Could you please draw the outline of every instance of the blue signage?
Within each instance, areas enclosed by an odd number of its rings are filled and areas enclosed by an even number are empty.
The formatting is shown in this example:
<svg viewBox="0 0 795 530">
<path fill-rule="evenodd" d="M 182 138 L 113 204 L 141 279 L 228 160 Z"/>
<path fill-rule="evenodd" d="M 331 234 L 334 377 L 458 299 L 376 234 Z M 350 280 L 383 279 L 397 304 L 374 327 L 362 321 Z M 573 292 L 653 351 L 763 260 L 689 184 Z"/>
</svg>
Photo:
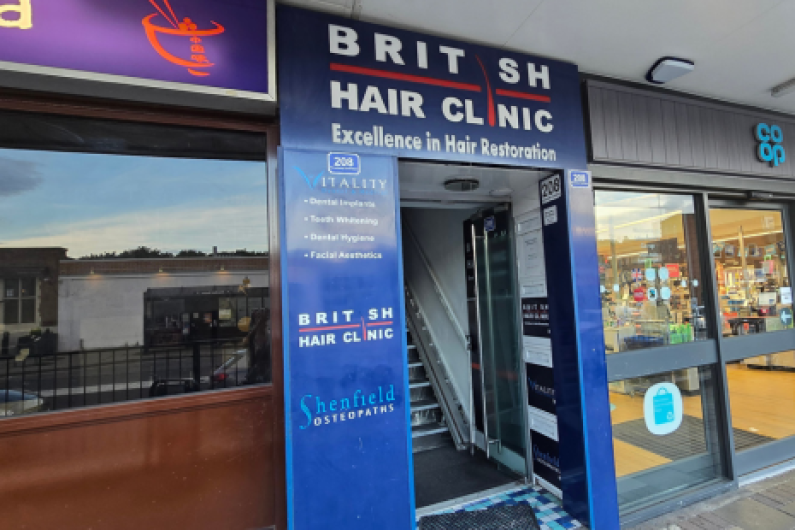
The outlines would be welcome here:
<svg viewBox="0 0 795 530">
<path fill-rule="evenodd" d="M 755 129 L 755 134 L 756 138 L 760 143 L 758 147 L 757 155 L 761 162 L 768 162 L 775 167 L 786 161 L 786 156 L 784 148 L 782 144 L 784 139 L 782 128 L 775 125 L 771 126 L 764 123 L 759 123 Z"/>
<path fill-rule="evenodd" d="M 332 174 L 337 174 L 358 175 L 361 171 L 360 158 L 357 154 L 339 153 L 328 153 L 328 171 Z"/>
<path fill-rule="evenodd" d="M 665 389 L 660 389 L 658 393 L 653 398 L 654 420 L 659 425 L 669 423 L 674 421 L 674 402 L 673 395 Z"/>
<path fill-rule="evenodd" d="M 791 309 L 787 308 L 780 309 L 780 319 L 783 324 L 788 327 L 792 324 L 793 320 L 793 314 Z"/>
<path fill-rule="evenodd" d="M 588 171 L 570 171 L 569 174 L 570 179 L 570 183 L 572 187 L 581 188 L 589 188 L 591 185 L 591 173 Z"/>
<path fill-rule="evenodd" d="M 385 154 L 399 157 L 554 168 L 583 167 L 586 162 L 579 75 L 576 65 L 352 20 L 280 5 L 277 17 L 282 144 L 292 147 Z"/>
<path fill-rule="evenodd" d="M 288 514 L 291 530 L 329 528 L 402 530 L 414 528 L 414 505 L 406 341 L 397 199 L 397 170 L 394 158 L 284 149 L 280 160 L 282 235 L 283 313 L 285 317 L 285 369 Z M 336 174 L 330 169 L 346 156 L 351 158 L 342 165 L 357 169 L 356 175 Z"/>
</svg>

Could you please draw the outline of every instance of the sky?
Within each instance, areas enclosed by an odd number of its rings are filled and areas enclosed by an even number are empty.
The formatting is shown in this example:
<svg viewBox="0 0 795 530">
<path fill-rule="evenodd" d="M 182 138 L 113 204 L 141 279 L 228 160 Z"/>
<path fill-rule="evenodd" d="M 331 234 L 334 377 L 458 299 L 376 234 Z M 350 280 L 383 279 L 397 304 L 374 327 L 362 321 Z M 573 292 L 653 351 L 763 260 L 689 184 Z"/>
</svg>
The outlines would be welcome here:
<svg viewBox="0 0 795 530">
<path fill-rule="evenodd" d="M 266 167 L 265 162 L 201 160 L 0 149 L 0 248 L 19 247 L 66 247 L 70 258 L 147 246 L 172 253 L 187 249 L 211 252 L 213 245 L 224 251 L 242 249 L 267 251 L 267 196 Z"/>
</svg>

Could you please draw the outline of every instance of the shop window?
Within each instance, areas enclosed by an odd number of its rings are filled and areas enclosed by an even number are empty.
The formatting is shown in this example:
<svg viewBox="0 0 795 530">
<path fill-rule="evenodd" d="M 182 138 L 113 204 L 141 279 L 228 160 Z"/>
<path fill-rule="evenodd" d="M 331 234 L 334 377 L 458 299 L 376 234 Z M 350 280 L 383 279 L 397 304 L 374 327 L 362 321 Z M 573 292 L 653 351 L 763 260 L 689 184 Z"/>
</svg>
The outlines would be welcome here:
<svg viewBox="0 0 795 530">
<path fill-rule="evenodd" d="M 609 392 L 619 505 L 622 513 L 637 510 L 693 488 L 724 479 L 725 473 L 716 410 L 717 403 L 714 367 L 703 366 L 612 382 Z"/>
<path fill-rule="evenodd" d="M 607 354 L 704 340 L 708 338 L 705 314 L 705 295 L 703 290 L 694 201 L 691 196 L 667 194 L 597 191 L 595 195 L 597 224 L 596 228 L 603 321 Z"/>
<path fill-rule="evenodd" d="M 235 143 L 235 133 L 124 124 L 117 129 L 110 123 L 87 120 L 72 122 L 58 117 L 50 129 L 41 125 L 45 118 L 36 116 L 31 138 L 22 138 L 15 144 L 29 144 L 37 149 L 0 149 L 0 212 L 13 222 L 0 223 L 0 264 L 3 276 L 0 370 L 0 417 L 239 387 L 271 382 L 270 340 L 269 237 L 264 139 L 255 134 Z M 61 139 L 79 136 L 95 139 L 84 143 L 88 152 L 62 151 Z M 47 150 L 49 132 L 55 131 L 52 150 Z M 195 146 L 207 146 L 205 159 Z M 114 153 L 101 153 L 104 144 Z M 128 144 L 132 154 L 123 154 Z"/>
<path fill-rule="evenodd" d="M 716 281 L 719 296 L 722 331 L 724 337 L 733 337 L 793 329 L 793 298 L 787 260 L 787 252 L 782 213 L 776 210 L 722 209 L 710 209 L 713 257 L 715 261 Z"/>
</svg>

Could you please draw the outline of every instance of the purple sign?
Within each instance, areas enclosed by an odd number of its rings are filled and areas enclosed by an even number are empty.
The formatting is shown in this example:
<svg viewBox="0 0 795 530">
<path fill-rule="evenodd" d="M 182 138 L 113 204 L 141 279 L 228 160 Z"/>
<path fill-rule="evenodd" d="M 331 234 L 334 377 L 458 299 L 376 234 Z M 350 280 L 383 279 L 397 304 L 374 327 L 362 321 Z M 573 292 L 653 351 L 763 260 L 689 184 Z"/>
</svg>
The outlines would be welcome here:
<svg viewBox="0 0 795 530">
<path fill-rule="evenodd" d="M 0 61 L 165 82 L 175 82 L 211 88 L 269 94 L 273 91 L 271 31 L 272 2 L 266 0 L 0 0 Z M 25 69 L 9 65 L 1 65 L 8 69 Z"/>
</svg>

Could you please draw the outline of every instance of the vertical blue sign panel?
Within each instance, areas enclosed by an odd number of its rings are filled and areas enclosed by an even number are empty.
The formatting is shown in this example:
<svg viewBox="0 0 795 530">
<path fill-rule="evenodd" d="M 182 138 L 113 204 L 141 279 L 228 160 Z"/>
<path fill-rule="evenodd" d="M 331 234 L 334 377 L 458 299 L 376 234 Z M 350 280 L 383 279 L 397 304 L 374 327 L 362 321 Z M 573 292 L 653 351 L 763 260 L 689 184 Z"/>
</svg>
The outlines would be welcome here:
<svg viewBox="0 0 795 530">
<path fill-rule="evenodd" d="M 564 509 L 594 530 L 611 530 L 619 528 L 618 509 L 601 310 L 595 231 L 595 216 L 590 173 L 582 171 L 570 171 L 543 179 L 540 183 L 541 206 L 543 214 L 543 235 L 547 270 L 556 270 L 548 278 L 549 305 L 556 388 L 555 392 L 560 444 L 560 465 Z"/>
<path fill-rule="evenodd" d="M 329 152 L 283 150 L 280 161 L 285 333 L 285 372 L 289 528 L 293 529 L 402 530 L 414 528 L 414 500 L 409 422 L 406 341 L 398 215 L 397 170 L 394 158 L 377 156 L 356 157 L 359 174 L 331 174 Z"/>
</svg>

